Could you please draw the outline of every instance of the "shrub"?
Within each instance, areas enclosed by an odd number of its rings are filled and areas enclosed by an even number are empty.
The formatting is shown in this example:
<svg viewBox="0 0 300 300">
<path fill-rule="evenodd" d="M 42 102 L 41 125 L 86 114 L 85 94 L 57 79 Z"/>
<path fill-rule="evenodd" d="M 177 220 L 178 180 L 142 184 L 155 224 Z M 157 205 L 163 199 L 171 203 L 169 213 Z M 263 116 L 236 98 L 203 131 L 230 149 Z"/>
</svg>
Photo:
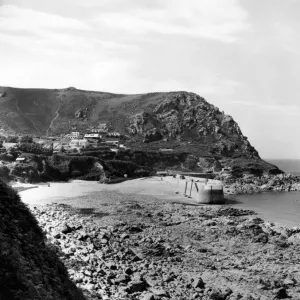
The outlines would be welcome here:
<svg viewBox="0 0 300 300">
<path fill-rule="evenodd" d="M 26 164 L 26 163 L 24 164 L 19 164 L 14 166 L 11 170 L 11 175 L 15 176 L 28 178 L 31 181 L 40 181 L 40 178 L 37 171 L 31 164 Z"/>
<path fill-rule="evenodd" d="M 77 179 L 86 180 L 97 181 L 106 176 L 103 170 L 99 168 L 94 166 L 87 174 L 80 177 Z"/>
<path fill-rule="evenodd" d="M 5 153 L 1 153 L 0 156 L 0 160 L 2 161 L 9 162 L 13 162 L 15 159 L 13 155 L 11 154 Z"/>
<path fill-rule="evenodd" d="M 109 161 L 104 161 L 104 170 L 107 171 L 110 176 L 122 177 L 126 174 L 130 177 L 134 176 L 134 172 L 140 167 L 136 164 L 131 162 L 126 161 L 114 160 L 107 160 Z"/>
<path fill-rule="evenodd" d="M 44 168 L 46 169 L 42 176 L 49 176 L 52 178 L 56 178 L 60 180 L 67 180 L 71 178 L 78 178 L 80 179 L 91 178 L 87 180 L 98 180 L 97 176 L 100 176 L 100 172 L 96 174 L 96 170 L 93 170 L 94 164 L 97 160 L 96 158 L 88 156 L 76 156 L 58 155 L 54 155 L 46 158 L 46 162 L 47 166 Z"/>
<path fill-rule="evenodd" d="M 0 166 L 0 178 L 5 181 L 7 181 L 9 178 L 9 173 L 10 171 L 8 167 L 6 166 Z"/>
<path fill-rule="evenodd" d="M 17 136 L 10 135 L 4 140 L 8 143 L 17 143 L 19 139 L 19 137 Z"/>
<path fill-rule="evenodd" d="M 53 149 L 45 148 L 42 145 L 34 143 L 21 143 L 18 147 L 19 150 L 26 153 L 42 154 L 45 155 L 52 155 Z"/>
<path fill-rule="evenodd" d="M 19 142 L 22 143 L 33 143 L 33 137 L 29 135 L 24 135 L 26 136 L 22 136 L 19 138 Z"/>
</svg>

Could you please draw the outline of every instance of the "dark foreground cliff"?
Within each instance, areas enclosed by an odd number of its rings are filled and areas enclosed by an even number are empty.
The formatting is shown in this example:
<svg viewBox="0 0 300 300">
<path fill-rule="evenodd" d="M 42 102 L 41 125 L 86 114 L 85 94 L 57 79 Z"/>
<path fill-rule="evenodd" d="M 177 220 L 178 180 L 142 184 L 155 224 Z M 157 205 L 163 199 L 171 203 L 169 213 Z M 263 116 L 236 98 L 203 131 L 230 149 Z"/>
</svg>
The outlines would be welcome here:
<svg viewBox="0 0 300 300">
<path fill-rule="evenodd" d="M 47 243 L 46 239 L 35 218 L 24 204 L 20 200 L 19 195 L 0 180 L 0 300 L 53 300 L 66 299 L 64 300 L 84 299 L 83 295 L 69 278 L 67 271 L 64 265 L 59 259 L 53 249 L 53 245 Z"/>
</svg>

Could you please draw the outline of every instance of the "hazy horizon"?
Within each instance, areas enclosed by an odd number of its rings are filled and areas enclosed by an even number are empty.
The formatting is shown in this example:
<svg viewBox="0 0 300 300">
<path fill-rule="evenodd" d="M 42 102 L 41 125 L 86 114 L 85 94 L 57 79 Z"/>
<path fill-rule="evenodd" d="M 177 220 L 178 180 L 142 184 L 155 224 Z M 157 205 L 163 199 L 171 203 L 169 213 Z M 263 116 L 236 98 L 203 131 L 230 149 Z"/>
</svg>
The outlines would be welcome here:
<svg viewBox="0 0 300 300">
<path fill-rule="evenodd" d="M 295 136 L 300 124 L 300 110 L 298 80 L 300 73 L 299 47 L 300 43 L 298 36 L 300 25 L 297 12 L 300 11 L 300 0 L 281 1 L 277 0 L 191 0 L 184 2 L 177 0 L 160 1 L 156 0 L 85 0 L 42 1 L 34 0 L 0 0 L 0 85 L 23 88 L 63 88 L 71 86 L 81 89 L 123 94 L 149 93 L 153 92 L 186 91 L 196 93 L 235 119 L 244 134 L 263 157 L 271 159 L 300 159 L 300 142 Z"/>
</svg>

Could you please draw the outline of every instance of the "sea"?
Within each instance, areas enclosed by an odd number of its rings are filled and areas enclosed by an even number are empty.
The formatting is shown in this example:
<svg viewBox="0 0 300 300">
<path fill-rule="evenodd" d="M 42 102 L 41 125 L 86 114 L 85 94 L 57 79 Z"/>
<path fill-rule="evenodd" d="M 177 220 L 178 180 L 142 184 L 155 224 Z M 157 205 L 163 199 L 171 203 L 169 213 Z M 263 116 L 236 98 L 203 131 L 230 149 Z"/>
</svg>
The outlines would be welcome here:
<svg viewBox="0 0 300 300">
<path fill-rule="evenodd" d="M 264 219 L 290 228 L 295 227 L 300 227 L 300 191 L 296 191 L 294 192 L 265 192 L 260 194 L 250 195 L 239 195 L 232 198 L 236 204 L 233 204 L 234 207 L 253 210 L 258 213 L 258 216 Z M 266 161 L 277 166 L 286 173 L 292 173 L 300 176 L 300 160 L 294 159 L 263 159 Z"/>
<path fill-rule="evenodd" d="M 280 169 L 287 173 L 293 173 L 300 176 L 300 159 L 263 159 L 266 161 L 277 166 Z"/>
</svg>

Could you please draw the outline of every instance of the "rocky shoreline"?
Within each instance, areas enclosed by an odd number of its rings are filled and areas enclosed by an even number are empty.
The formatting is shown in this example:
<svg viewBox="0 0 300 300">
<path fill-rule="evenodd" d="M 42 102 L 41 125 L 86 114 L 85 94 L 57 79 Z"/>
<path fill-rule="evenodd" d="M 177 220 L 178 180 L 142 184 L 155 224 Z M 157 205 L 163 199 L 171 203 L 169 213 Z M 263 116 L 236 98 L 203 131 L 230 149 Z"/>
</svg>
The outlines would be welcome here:
<svg viewBox="0 0 300 300">
<path fill-rule="evenodd" d="M 48 244 L 54 246 L 58 255 L 65 265 L 72 280 L 84 293 L 87 299 L 204 299 L 226 300 L 245 299 L 265 300 L 270 299 L 300 299 L 300 290 L 297 284 L 300 280 L 299 262 L 300 248 L 300 228 L 289 229 L 272 224 L 254 216 L 255 212 L 220 206 L 188 206 L 172 203 L 163 203 L 154 199 L 137 199 L 133 197 L 126 198 L 121 201 L 109 197 L 100 209 L 75 209 L 65 205 L 56 204 L 28 206 L 38 221 L 47 238 Z"/>
<path fill-rule="evenodd" d="M 270 191 L 281 192 L 300 191 L 300 177 L 293 174 L 285 173 L 286 174 L 272 175 L 265 175 L 260 177 L 251 175 L 245 175 L 240 178 L 236 178 L 229 175 L 225 176 L 219 176 L 216 178 L 223 182 L 224 186 L 224 190 L 226 194 L 251 194 Z"/>
</svg>

